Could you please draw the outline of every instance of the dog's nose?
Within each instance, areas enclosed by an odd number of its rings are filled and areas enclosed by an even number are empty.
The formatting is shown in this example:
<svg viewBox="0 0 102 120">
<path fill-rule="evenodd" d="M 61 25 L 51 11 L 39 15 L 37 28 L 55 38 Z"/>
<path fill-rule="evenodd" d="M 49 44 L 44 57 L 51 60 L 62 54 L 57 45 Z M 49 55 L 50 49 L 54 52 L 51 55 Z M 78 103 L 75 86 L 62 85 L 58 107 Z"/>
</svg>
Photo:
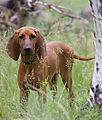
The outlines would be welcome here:
<svg viewBox="0 0 102 120">
<path fill-rule="evenodd" d="M 30 55 L 32 53 L 32 49 L 30 48 L 24 48 L 24 54 L 26 55 Z"/>
</svg>

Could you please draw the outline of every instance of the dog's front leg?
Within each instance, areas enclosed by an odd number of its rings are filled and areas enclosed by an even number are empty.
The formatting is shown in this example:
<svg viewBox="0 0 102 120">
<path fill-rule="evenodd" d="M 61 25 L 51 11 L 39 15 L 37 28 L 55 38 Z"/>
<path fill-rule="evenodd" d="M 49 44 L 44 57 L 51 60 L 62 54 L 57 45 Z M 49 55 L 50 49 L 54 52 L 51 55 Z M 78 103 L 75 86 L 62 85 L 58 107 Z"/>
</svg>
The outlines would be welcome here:
<svg viewBox="0 0 102 120">
<path fill-rule="evenodd" d="M 27 85 L 27 73 L 23 67 L 22 66 L 22 65 L 19 66 L 18 77 L 18 83 L 20 90 L 20 101 L 21 109 L 22 107 L 24 111 L 27 111 L 27 105 L 29 94 L 29 89 Z"/>
<path fill-rule="evenodd" d="M 24 88 L 20 89 L 20 100 L 21 108 L 25 111 L 27 111 L 27 106 L 29 94 L 29 90 Z"/>
<path fill-rule="evenodd" d="M 40 108 L 42 109 L 44 104 L 46 103 L 47 95 L 46 87 L 41 87 L 38 92 L 38 97 Z"/>
</svg>

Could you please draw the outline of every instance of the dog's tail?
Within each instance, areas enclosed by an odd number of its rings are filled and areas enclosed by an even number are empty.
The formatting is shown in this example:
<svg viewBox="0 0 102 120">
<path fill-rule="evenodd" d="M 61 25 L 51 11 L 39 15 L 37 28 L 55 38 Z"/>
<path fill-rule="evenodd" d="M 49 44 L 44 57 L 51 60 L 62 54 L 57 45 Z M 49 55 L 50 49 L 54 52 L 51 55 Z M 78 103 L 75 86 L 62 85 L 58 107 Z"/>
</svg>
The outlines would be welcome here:
<svg viewBox="0 0 102 120">
<path fill-rule="evenodd" d="M 95 57 L 85 57 L 79 56 L 75 54 L 74 53 L 74 58 L 79 60 L 86 61 L 95 59 Z"/>
</svg>

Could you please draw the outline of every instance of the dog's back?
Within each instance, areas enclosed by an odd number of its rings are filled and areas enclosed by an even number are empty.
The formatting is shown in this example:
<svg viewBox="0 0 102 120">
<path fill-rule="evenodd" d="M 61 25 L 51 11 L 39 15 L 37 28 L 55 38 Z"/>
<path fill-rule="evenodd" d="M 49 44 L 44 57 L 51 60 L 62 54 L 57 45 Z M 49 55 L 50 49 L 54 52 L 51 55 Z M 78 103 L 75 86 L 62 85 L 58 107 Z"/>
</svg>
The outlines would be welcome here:
<svg viewBox="0 0 102 120">
<path fill-rule="evenodd" d="M 49 72 L 51 72 L 51 74 L 54 73 L 52 74 L 57 73 L 59 72 L 59 68 L 63 63 L 66 64 L 65 61 L 66 63 L 68 58 L 69 60 L 69 57 L 72 57 L 68 55 L 71 55 L 71 52 L 73 56 L 73 49 L 69 46 L 62 42 L 52 41 L 53 42 L 48 42 L 46 45 L 47 55 L 49 68 Z"/>
</svg>

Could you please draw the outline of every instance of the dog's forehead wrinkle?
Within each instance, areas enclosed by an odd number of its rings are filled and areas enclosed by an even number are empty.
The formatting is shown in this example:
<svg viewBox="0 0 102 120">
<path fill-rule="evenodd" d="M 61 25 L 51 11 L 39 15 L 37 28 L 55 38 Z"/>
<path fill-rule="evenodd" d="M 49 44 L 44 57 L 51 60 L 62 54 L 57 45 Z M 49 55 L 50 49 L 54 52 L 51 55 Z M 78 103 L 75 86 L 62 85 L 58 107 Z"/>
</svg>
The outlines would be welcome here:
<svg viewBox="0 0 102 120">
<path fill-rule="evenodd" d="M 39 31 L 37 29 L 26 27 L 22 28 L 21 28 L 15 31 L 15 33 L 27 35 L 32 35 L 30 34 L 37 35 L 35 34 Z"/>
<path fill-rule="evenodd" d="M 27 28 L 27 30 L 23 30 L 18 34 L 24 34 L 25 36 L 29 35 L 28 36 L 32 34 L 32 35 L 36 35 L 36 34 L 33 30 L 29 31 Z"/>
</svg>

